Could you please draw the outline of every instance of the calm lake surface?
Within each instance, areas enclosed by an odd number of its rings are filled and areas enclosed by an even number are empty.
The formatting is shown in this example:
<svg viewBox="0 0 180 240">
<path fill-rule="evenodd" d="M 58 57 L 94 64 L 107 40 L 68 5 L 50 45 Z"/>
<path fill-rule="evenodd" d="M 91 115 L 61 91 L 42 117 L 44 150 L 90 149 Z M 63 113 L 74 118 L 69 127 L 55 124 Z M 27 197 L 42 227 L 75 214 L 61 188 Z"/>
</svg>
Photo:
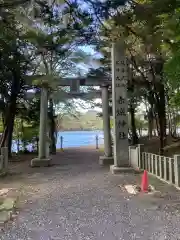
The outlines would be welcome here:
<svg viewBox="0 0 180 240">
<path fill-rule="evenodd" d="M 57 148 L 60 148 L 61 146 L 61 135 L 63 138 L 63 147 L 65 148 L 72 147 L 76 147 L 92 145 L 96 146 L 96 136 L 98 136 L 99 142 L 99 144 L 103 144 L 103 132 L 101 131 L 67 131 L 63 132 L 59 132 L 58 134 L 57 141 Z"/>
<path fill-rule="evenodd" d="M 61 135 L 63 138 L 63 148 L 73 147 L 90 146 L 96 145 L 96 136 L 98 136 L 98 143 L 99 145 L 104 143 L 104 138 L 103 131 L 101 130 L 96 130 L 92 131 L 70 131 L 58 132 L 57 137 L 57 143 L 56 145 L 59 150 L 61 147 Z M 17 141 L 13 141 L 12 147 L 12 151 L 15 152 L 17 152 Z M 30 143 L 27 148 L 30 151 L 32 151 L 32 146 Z M 142 133 L 143 136 L 147 135 L 147 131 L 143 130 Z M 22 149 L 20 145 L 20 150 Z"/>
<path fill-rule="evenodd" d="M 61 135 L 63 138 L 63 148 L 74 147 L 78 147 L 92 145 L 96 146 L 96 136 L 98 136 L 99 142 L 99 144 L 103 144 L 103 131 L 99 130 L 94 130 L 96 131 L 70 131 L 58 132 L 57 139 L 57 145 L 56 143 L 57 148 L 61 148 Z M 17 152 L 17 142 L 13 140 L 12 149 L 13 152 Z M 30 143 L 27 148 L 30 151 L 32 151 L 32 146 Z M 21 150 L 21 147 L 20 148 Z"/>
</svg>

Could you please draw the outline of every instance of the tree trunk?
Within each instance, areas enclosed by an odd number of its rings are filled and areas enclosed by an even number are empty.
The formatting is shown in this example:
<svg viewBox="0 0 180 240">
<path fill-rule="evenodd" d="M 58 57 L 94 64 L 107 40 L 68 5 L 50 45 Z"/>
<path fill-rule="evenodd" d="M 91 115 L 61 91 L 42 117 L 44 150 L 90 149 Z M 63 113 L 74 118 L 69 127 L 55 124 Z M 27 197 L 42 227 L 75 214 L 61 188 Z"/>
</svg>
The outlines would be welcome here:
<svg viewBox="0 0 180 240">
<path fill-rule="evenodd" d="M 134 145 L 138 144 L 138 138 L 136 126 L 135 115 L 134 99 L 133 97 L 134 91 L 134 84 L 133 79 L 131 79 L 131 83 L 128 89 L 130 91 L 131 95 L 130 106 L 129 105 L 130 110 L 129 108 L 130 114 L 131 124 L 132 140 L 132 145 Z"/>
<path fill-rule="evenodd" d="M 152 108 L 150 108 L 148 114 L 148 133 L 149 139 L 152 139 L 153 123 L 153 113 Z"/>
<path fill-rule="evenodd" d="M 16 109 L 16 107 L 14 107 L 14 114 L 13 112 L 12 117 L 9 122 L 8 129 L 7 145 L 8 147 L 8 156 L 11 157 L 11 152 L 12 144 L 13 134 L 14 124 Z"/>
<path fill-rule="evenodd" d="M 52 154 L 56 154 L 56 141 L 55 136 L 56 130 L 56 126 L 54 118 L 54 110 L 53 101 L 50 97 L 49 101 L 50 105 L 49 109 L 50 109 L 49 113 L 50 123 L 50 140 L 51 138 L 50 153 Z"/>
<path fill-rule="evenodd" d="M 159 118 L 157 114 L 155 113 L 154 112 L 155 118 L 153 121 L 153 128 L 154 132 L 157 132 L 157 134 L 154 134 L 154 135 L 159 137 L 160 135 L 159 120 Z"/>
<path fill-rule="evenodd" d="M 3 109 L 2 113 L 2 117 L 3 129 L 5 129 L 5 109 Z"/>
<path fill-rule="evenodd" d="M 132 104 L 130 104 L 130 110 L 131 124 L 132 138 L 132 145 L 134 145 L 138 144 L 138 138 L 136 129 L 135 116 L 135 112 L 134 108 Z"/>
<path fill-rule="evenodd" d="M 21 126 L 22 140 L 21 138 L 22 144 L 23 152 L 26 152 L 26 144 L 25 140 L 24 127 L 23 120 L 21 117 Z"/>
<path fill-rule="evenodd" d="M 16 110 L 16 101 L 13 97 L 14 100 L 10 102 L 9 108 L 7 110 L 7 116 L 5 120 L 5 128 L 1 138 L 0 148 L 5 147 L 5 146 L 8 147 L 8 154 L 10 158 L 11 156 L 12 139 L 13 130 L 14 128 L 14 122 Z"/>
<path fill-rule="evenodd" d="M 20 88 L 20 80 L 19 76 L 17 76 L 16 72 L 13 72 L 13 77 L 11 89 L 11 94 L 8 106 L 6 113 L 5 120 L 5 128 L 1 138 L 0 144 L 0 148 L 7 146 L 8 148 L 9 156 L 11 156 L 12 137 L 14 126 L 14 121 L 16 113 L 16 104 L 17 98 Z"/>
<path fill-rule="evenodd" d="M 157 99 L 157 109 L 159 124 L 160 140 L 160 154 L 163 155 L 164 150 L 163 150 L 166 143 L 166 113 L 165 100 L 165 96 L 164 85 L 160 83 L 159 86 L 159 99 Z"/>
<path fill-rule="evenodd" d="M 170 109 L 168 107 L 168 126 L 169 132 L 168 133 L 171 137 L 173 135 L 173 131 L 172 118 Z"/>
<path fill-rule="evenodd" d="M 176 133 L 178 133 L 177 128 L 177 124 L 179 121 L 179 119 L 177 119 L 177 113 L 180 112 L 176 109 L 173 109 L 173 128 L 172 135 L 176 137 L 177 137 L 178 134 Z"/>
</svg>

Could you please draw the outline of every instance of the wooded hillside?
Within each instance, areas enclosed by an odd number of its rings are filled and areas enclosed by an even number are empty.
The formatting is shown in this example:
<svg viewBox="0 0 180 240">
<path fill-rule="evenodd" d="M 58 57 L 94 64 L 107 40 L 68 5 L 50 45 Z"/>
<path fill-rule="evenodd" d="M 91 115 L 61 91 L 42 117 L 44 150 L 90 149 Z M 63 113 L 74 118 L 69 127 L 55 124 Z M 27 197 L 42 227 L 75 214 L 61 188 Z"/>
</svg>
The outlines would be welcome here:
<svg viewBox="0 0 180 240">
<path fill-rule="evenodd" d="M 76 116 L 68 115 L 63 116 L 60 120 L 57 127 L 58 129 L 56 130 L 87 130 L 102 129 L 103 125 L 102 120 L 102 118 L 98 117 L 97 114 L 99 112 L 92 110 L 90 110 L 85 113 L 80 113 Z M 58 117 L 57 118 L 58 120 Z"/>
</svg>

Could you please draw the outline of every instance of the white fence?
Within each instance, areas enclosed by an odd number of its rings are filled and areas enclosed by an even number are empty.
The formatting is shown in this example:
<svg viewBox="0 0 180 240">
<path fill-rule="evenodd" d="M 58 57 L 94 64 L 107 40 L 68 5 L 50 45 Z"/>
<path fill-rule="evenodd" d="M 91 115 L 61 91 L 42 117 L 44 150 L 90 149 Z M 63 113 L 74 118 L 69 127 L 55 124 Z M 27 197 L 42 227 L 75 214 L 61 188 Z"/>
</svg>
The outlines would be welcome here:
<svg viewBox="0 0 180 240">
<path fill-rule="evenodd" d="M 133 146 L 129 147 L 129 153 L 130 163 L 133 168 L 138 169 L 146 170 L 151 174 L 164 181 L 170 184 L 172 184 L 180 188 L 180 155 L 176 155 L 172 158 L 167 157 L 145 152 L 143 150 L 143 145 L 139 145 L 137 146 Z"/>
</svg>

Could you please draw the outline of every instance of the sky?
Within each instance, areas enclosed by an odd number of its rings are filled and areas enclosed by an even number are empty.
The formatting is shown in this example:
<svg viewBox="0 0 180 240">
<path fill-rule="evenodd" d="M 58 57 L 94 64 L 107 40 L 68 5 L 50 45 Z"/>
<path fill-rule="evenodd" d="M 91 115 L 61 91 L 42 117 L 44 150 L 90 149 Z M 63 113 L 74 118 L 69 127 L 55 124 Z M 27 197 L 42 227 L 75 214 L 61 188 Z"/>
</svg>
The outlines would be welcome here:
<svg viewBox="0 0 180 240">
<path fill-rule="evenodd" d="M 99 58 L 102 57 L 102 56 L 92 48 L 94 47 L 89 45 L 85 45 L 78 48 L 80 49 L 87 53 L 88 54 L 92 55 L 93 56 L 92 59 L 93 59 L 90 63 L 89 67 L 97 68 L 99 67 L 97 63 L 98 62 L 94 60 Z M 93 106 L 89 103 L 85 103 L 87 102 L 83 101 L 83 105 L 87 108 L 85 109 L 81 107 L 80 108 L 80 104 L 81 100 L 77 100 L 79 99 L 75 100 L 76 103 L 77 101 L 77 110 L 83 113 L 87 112 L 89 110 L 93 108 L 91 107 Z M 83 68 L 87 71 L 88 69 L 86 63 L 85 65 L 79 64 L 80 69 L 81 68 Z M 96 103 L 100 103 L 102 102 L 100 98 L 96 98 L 98 99 L 94 99 L 95 104 Z M 93 109 L 94 111 L 95 110 L 99 112 L 102 111 L 102 108 L 96 107 L 94 108 Z"/>
<path fill-rule="evenodd" d="M 89 110 L 93 110 L 92 109 L 98 112 L 101 112 L 102 110 L 102 108 L 97 107 L 93 108 L 95 107 L 92 108 L 92 105 L 88 103 L 84 102 L 86 101 L 79 100 L 74 100 L 77 104 L 77 111 L 84 113 L 85 113 Z M 99 98 L 95 99 L 94 98 L 94 103 L 102 103 L 101 99 Z M 87 108 L 82 108 L 80 105 L 81 101 L 83 102 L 83 105 Z"/>
</svg>

